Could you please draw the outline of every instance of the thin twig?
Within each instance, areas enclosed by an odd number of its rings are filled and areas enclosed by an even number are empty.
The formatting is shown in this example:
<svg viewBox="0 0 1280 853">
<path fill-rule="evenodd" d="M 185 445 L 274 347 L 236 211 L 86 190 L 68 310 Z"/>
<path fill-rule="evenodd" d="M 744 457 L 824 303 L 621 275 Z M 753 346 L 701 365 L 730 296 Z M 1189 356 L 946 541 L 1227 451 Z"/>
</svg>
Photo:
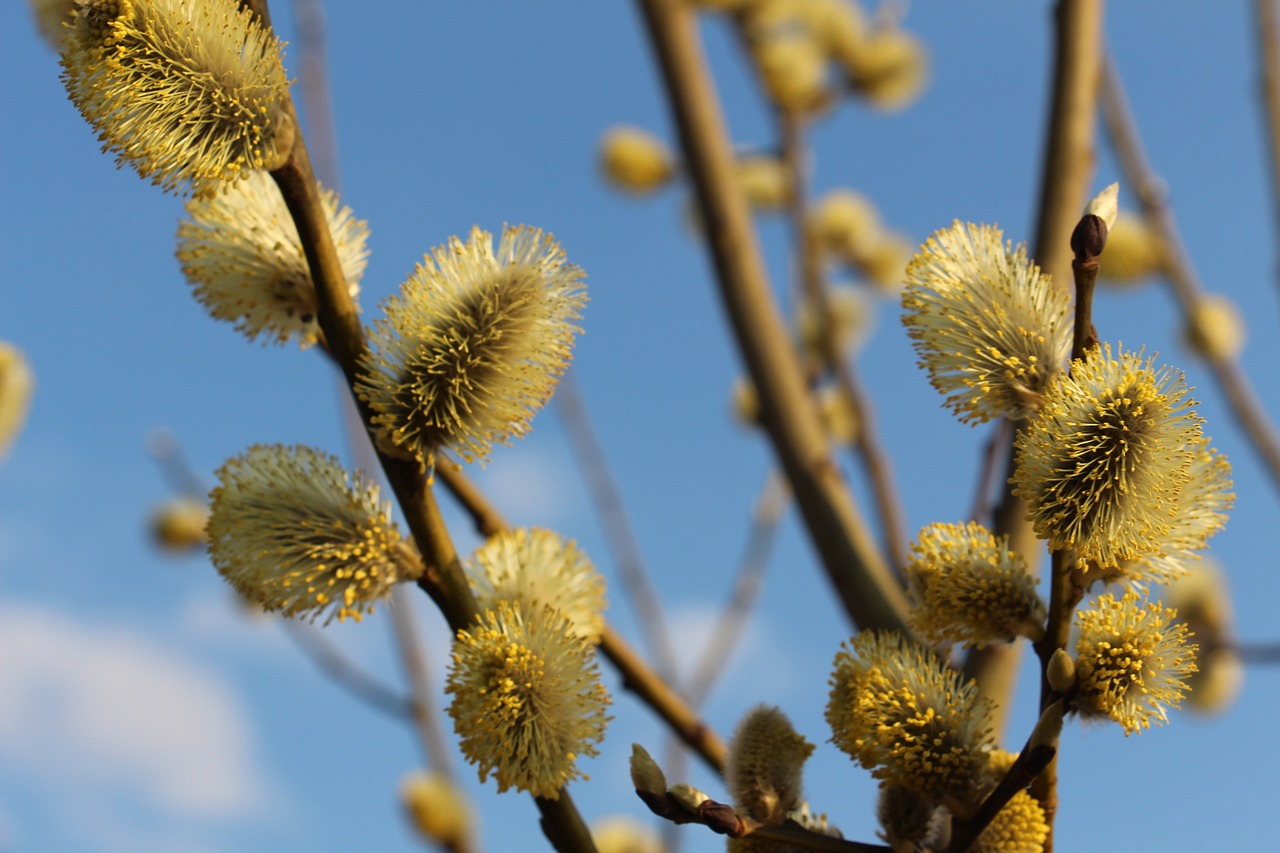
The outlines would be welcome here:
<svg viewBox="0 0 1280 853">
<path fill-rule="evenodd" d="M 711 727 L 701 720 L 694 709 L 607 623 L 599 645 L 600 652 L 616 669 L 622 678 L 624 688 L 632 690 L 642 700 L 718 774 L 722 774 L 727 752 L 724 742 Z M 507 527 L 502 515 L 472 483 L 460 469 L 453 469 L 446 477 L 443 466 L 440 470 L 441 480 L 459 502 L 463 504 L 480 531 L 491 536 Z"/>
<path fill-rule="evenodd" d="M 1271 664 L 1280 663 L 1280 643 L 1274 642 L 1270 643 L 1240 643 L 1230 647 L 1244 664 Z"/>
<path fill-rule="evenodd" d="M 327 34 L 323 5 L 319 0 L 293 0 L 293 12 L 299 35 L 298 58 L 301 71 L 297 89 L 301 94 L 307 117 L 306 135 L 317 151 L 317 171 L 325 184 L 335 192 L 340 185 L 330 87 L 327 74 Z M 418 739 L 426 766 L 448 778 L 453 778 L 452 760 L 441 730 L 433 696 L 429 667 L 414 620 L 410 597 L 403 587 L 392 589 L 392 604 L 389 610 L 393 638 L 410 691 L 410 719 Z M 358 467 L 374 478 L 378 477 L 378 460 L 353 399 L 344 386 L 339 392 L 343 424 L 351 454 Z M 467 833 L 452 846 L 456 853 L 473 849 L 474 842 Z"/>
<path fill-rule="evenodd" d="M 688 680 L 688 702 L 695 710 L 703 706 L 738 642 L 763 585 L 763 578 L 782 515 L 788 502 L 785 481 L 776 471 L 770 471 L 756 503 L 751 527 L 730 596 Z"/>
<path fill-rule="evenodd" d="M 413 704 L 410 699 L 380 682 L 344 657 L 334 644 L 329 641 L 322 632 L 304 622 L 282 617 L 279 621 L 285 633 L 303 653 L 310 660 L 335 684 L 364 704 L 401 722 L 412 722 L 414 714 Z"/>
<path fill-rule="evenodd" d="M 1045 141 L 1034 252 L 1038 265 L 1050 274 L 1057 287 L 1067 288 L 1070 276 L 1069 238 L 1083 210 L 1095 162 L 1094 144 L 1102 30 L 1103 0 L 1059 0 L 1054 13 L 1054 49 L 1052 95 Z M 977 679 L 983 694 L 994 700 L 993 728 L 999 737 L 1007 722 L 1015 673 L 1022 655 L 1020 644 L 1004 647 L 991 646 L 970 651 L 964 668 Z M 1037 576 L 1042 548 L 1027 517 L 1027 504 L 1006 485 L 992 521 L 994 534 L 1008 536 L 1010 549 L 1022 555 L 1032 576 Z M 1011 440 L 1004 454 L 1007 482 L 1014 474 L 1013 444 Z"/>
<path fill-rule="evenodd" d="M 434 701 L 428 660 L 422 652 L 422 643 L 412 611 L 413 601 L 406 588 L 397 585 L 392 591 L 391 620 L 396 645 L 413 699 L 411 704 L 412 718 L 424 755 L 426 766 L 447 777 L 453 777 L 452 761 L 437 721 L 439 717 Z"/>
<path fill-rule="evenodd" d="M 620 491 L 571 371 L 562 377 L 553 400 L 556 412 L 569 438 L 569 446 L 597 513 L 627 598 L 635 610 L 640 632 L 660 674 L 673 683 L 678 673 L 676 656 L 660 600 L 652 584 L 626 511 Z"/>
<path fill-rule="evenodd" d="M 860 627 L 905 630 L 906 598 L 877 547 L 830 451 L 814 405 L 767 280 L 745 199 L 735 180 L 732 149 L 699 41 L 695 9 L 681 0 L 638 0 L 659 65 L 679 133 L 686 166 L 693 182 L 725 309 L 761 403 L 762 421 L 795 494 L 798 507 L 832 585 L 851 620 Z"/>
<path fill-rule="evenodd" d="M 297 132 L 286 164 L 271 172 L 298 231 L 317 296 L 317 319 L 324 336 L 325 346 L 340 367 L 353 397 L 361 361 L 367 348 L 358 312 L 345 280 L 292 100 L 286 106 Z M 417 584 L 433 599 L 454 631 L 467 627 L 478 616 L 478 609 L 425 471 L 416 463 L 378 452 L 379 461 L 427 567 Z M 558 839 L 557 848 L 562 853 L 596 853 L 594 845 L 566 790 L 562 790 L 559 804 L 543 813 L 545 832 Z M 373 416 L 367 405 L 355 400 L 367 432 Z"/>
<path fill-rule="evenodd" d="M 1146 220 L 1159 234 L 1164 247 L 1162 255 L 1165 275 L 1185 321 L 1189 322 L 1203 297 L 1204 289 L 1188 254 L 1166 196 L 1164 183 L 1151 168 L 1114 62 L 1108 58 L 1104 65 L 1101 103 L 1107 132 L 1115 149 L 1125 179 L 1141 203 Z M 1266 413 L 1252 384 L 1235 356 L 1207 355 L 1205 360 L 1222 391 L 1232 415 L 1260 457 L 1276 486 L 1280 488 L 1280 438 L 1272 421 Z"/>
<path fill-rule="evenodd" d="M 1259 89 L 1267 119 L 1267 149 L 1269 165 L 1271 169 L 1273 204 L 1276 210 L 1277 225 L 1280 225 L 1280 7 L 1275 0 L 1255 0 L 1254 5 L 1261 68 Z"/>
<path fill-rule="evenodd" d="M 796 113 L 780 109 L 775 113 L 780 130 L 782 160 L 788 171 L 790 190 L 788 210 L 803 291 L 814 316 L 823 360 L 835 379 L 837 387 L 854 414 L 858 425 L 854 448 L 865 471 L 874 497 L 881 528 L 881 537 L 895 575 L 900 579 L 907 560 L 904 516 L 888 453 L 879 439 L 874 410 L 849 359 L 841 351 L 832 319 L 830 285 L 823 273 L 818 242 L 808 222 L 808 175 L 803 118 Z"/>
</svg>

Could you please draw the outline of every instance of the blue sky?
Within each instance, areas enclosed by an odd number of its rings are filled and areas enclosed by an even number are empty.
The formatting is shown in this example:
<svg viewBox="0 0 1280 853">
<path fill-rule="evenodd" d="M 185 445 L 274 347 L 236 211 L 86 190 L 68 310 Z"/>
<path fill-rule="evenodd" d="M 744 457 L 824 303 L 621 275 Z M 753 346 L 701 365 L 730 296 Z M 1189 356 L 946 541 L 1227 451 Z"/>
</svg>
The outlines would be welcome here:
<svg viewBox="0 0 1280 853">
<path fill-rule="evenodd" d="M 0 316 L 0 337 L 23 348 L 39 382 L 27 429 L 0 468 L 0 851 L 418 850 L 398 813 L 395 787 L 420 758 L 409 730 L 353 701 L 317 674 L 274 624 L 246 620 L 207 561 L 157 556 L 146 539 L 146 517 L 169 492 L 143 446 L 155 428 L 171 429 L 202 475 L 254 442 L 300 442 L 344 452 L 335 375 L 315 353 L 253 345 L 203 313 L 180 276 L 172 250 L 181 203 L 112 164 L 62 92 L 55 57 L 35 35 L 24 3 L 0 6 Z M 727 399 L 740 365 L 714 297 L 706 255 L 684 226 L 685 193 L 677 187 L 640 202 L 613 193 L 596 175 L 596 141 L 607 126 L 629 122 L 674 138 L 637 14 L 630 3 L 490 3 L 329 4 L 330 58 L 344 201 L 370 223 L 372 253 L 360 300 L 369 319 L 428 249 L 472 228 L 523 222 L 552 231 L 587 276 L 590 298 L 573 368 L 612 463 L 682 653 L 692 660 L 726 592 L 770 458 L 760 439 L 730 423 Z M 930 49 L 932 82 L 914 108 L 887 116 L 849 104 L 814 130 L 817 191 L 848 185 L 873 198 L 888 225 L 918 241 L 957 218 L 1000 224 L 1015 242 L 1031 236 L 1047 86 L 1049 3 L 914 3 L 905 21 Z M 1241 3 L 1214 8 L 1128 3 L 1109 9 L 1107 30 L 1153 162 L 1168 182 L 1187 243 L 1207 288 L 1236 299 L 1252 333 L 1242 359 L 1272 411 L 1280 409 L 1276 226 L 1266 165 L 1252 18 Z M 1117 726 L 1069 726 L 1061 754 L 1060 850 L 1264 848 L 1271 843 L 1279 672 L 1254 668 L 1235 707 L 1212 721 L 1177 713 L 1168 727 L 1127 739 Z M 848 630 L 793 519 L 786 521 L 756 619 L 707 711 L 726 736 L 741 713 L 760 700 L 780 705 L 818 749 L 807 772 L 808 797 L 852 838 L 873 838 L 873 781 L 829 743 L 822 715 L 830 662 Z M 1280 592 L 1271 545 L 1278 495 L 1226 412 L 1210 377 L 1179 344 L 1172 299 L 1154 288 L 1101 296 L 1096 319 L 1101 338 L 1151 350 L 1187 371 L 1210 435 L 1235 465 L 1238 506 L 1211 550 L 1230 575 L 1243 640 L 1280 639 L 1274 615 Z M 955 422 L 918 370 L 892 302 L 883 302 L 860 366 L 900 480 L 910 527 L 964 518 L 986 430 Z M 616 587 L 614 568 L 554 412 L 545 411 L 527 441 L 498 451 L 477 477 L 514 523 L 550 526 L 578 540 Z M 575 798 L 588 818 L 644 811 L 631 792 L 625 766 L 633 740 L 661 750 L 661 729 L 638 703 L 616 690 L 615 721 Z M 724 31 L 711 26 L 707 38 L 737 142 L 772 145 L 768 116 Z M 495 794 L 463 766 L 461 774 L 481 804 L 488 850 L 517 849 L 538 830 L 528 797 Z M 347 653 L 388 682 L 400 680 L 385 618 L 327 629 Z M 786 286 L 786 228 L 766 219 L 760 229 L 779 293 Z M 439 681 L 449 638 L 424 600 L 417 610 Z M 686 827 L 686 851 L 721 850 L 721 840 Z M 610 618 L 635 638 L 631 611 L 615 590 Z M 1109 153 L 1101 151 L 1094 188 L 1119 179 Z M 1015 706 L 1014 739 L 1028 731 L 1030 694 Z M 275 4 L 281 35 L 297 43 L 288 9 Z M 689 780 L 716 796 L 723 790 L 697 766 Z M 476 544 L 463 519 L 451 514 L 461 548 Z"/>
</svg>

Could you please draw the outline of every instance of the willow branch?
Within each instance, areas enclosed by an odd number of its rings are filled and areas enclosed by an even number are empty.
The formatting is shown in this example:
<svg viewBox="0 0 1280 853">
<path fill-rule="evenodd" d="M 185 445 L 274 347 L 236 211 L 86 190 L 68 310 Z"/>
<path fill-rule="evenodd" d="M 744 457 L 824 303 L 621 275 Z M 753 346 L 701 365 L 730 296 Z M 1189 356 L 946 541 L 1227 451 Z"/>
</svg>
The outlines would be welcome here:
<svg viewBox="0 0 1280 853">
<path fill-rule="evenodd" d="M 1052 96 L 1041 179 L 1040 207 L 1035 240 L 1035 259 L 1060 287 L 1070 280 L 1068 240 L 1088 199 L 1088 187 L 1095 165 L 1094 147 L 1098 90 L 1101 59 L 1103 0 L 1059 0 L 1055 12 Z"/>
<path fill-rule="evenodd" d="M 300 651 L 337 686 L 362 703 L 401 722 L 411 722 L 414 712 L 412 701 L 376 679 L 345 658 L 337 648 L 319 631 L 307 624 L 294 619 L 282 618 L 280 622 L 286 634 Z"/>
<path fill-rule="evenodd" d="M 840 393 L 855 415 L 858 426 L 854 447 L 870 484 L 881 528 L 881 537 L 896 576 L 900 577 L 907 560 L 905 523 L 898 490 L 893 477 L 889 455 L 880 441 L 873 408 L 852 365 L 841 351 L 832 319 L 830 285 L 823 273 L 818 242 L 808 222 L 808 190 L 809 180 L 803 136 L 804 122 L 802 117 L 791 111 L 779 110 L 776 117 L 780 128 L 782 158 L 790 177 L 789 216 L 802 287 L 815 319 L 822 359 L 833 375 Z"/>
<path fill-rule="evenodd" d="M 1205 291 L 1187 252 L 1165 193 L 1164 184 L 1151 168 L 1114 63 L 1109 60 L 1105 63 L 1102 93 L 1102 105 L 1107 132 L 1116 151 L 1125 180 L 1135 191 L 1147 221 L 1159 234 L 1164 246 L 1163 259 L 1164 272 L 1185 322 L 1189 322 Z M 1271 476 L 1274 485 L 1280 488 L 1280 438 L 1257 393 L 1236 356 L 1206 355 L 1206 362 L 1220 387 L 1236 423 L 1244 432 Z"/>
<path fill-rule="evenodd" d="M 712 630 L 711 635 L 688 680 L 688 701 L 693 708 L 702 707 L 737 644 L 761 590 L 770 552 L 774 543 L 778 526 L 787 503 L 786 484 L 776 471 L 770 471 L 756 503 L 750 532 L 737 572 L 729 600 Z"/>
<path fill-rule="evenodd" d="M 829 449 L 816 411 L 766 277 L 745 200 L 735 181 L 731 145 L 697 35 L 695 9 L 681 0 L 638 0 L 661 72 L 704 223 L 722 299 L 742 356 L 759 395 L 763 422 L 780 463 L 793 488 L 798 508 L 832 585 L 852 622 L 863 628 L 893 628 L 905 631 L 906 597 L 877 548 Z"/>
<path fill-rule="evenodd" d="M 571 371 L 562 377 L 552 402 L 568 435 L 571 452 L 590 495 L 627 596 L 635 611 L 641 634 L 660 674 L 673 681 L 677 674 L 676 656 L 666 624 L 661 603 L 650 580 L 619 489 Z"/>
<path fill-rule="evenodd" d="M 317 295 L 317 319 L 329 352 L 341 369 L 367 430 L 372 421 L 370 409 L 354 395 L 359 364 L 367 348 L 356 305 L 350 295 L 329 228 L 301 130 L 295 133 L 291 154 L 283 166 L 271 172 L 297 229 Z M 427 567 L 417 584 L 433 599 L 454 631 L 467 627 L 479 615 L 477 607 L 424 469 L 419 464 L 390 456 L 377 449 L 379 461 Z M 559 840 L 556 848 L 564 853 L 594 853 L 595 847 L 566 790 L 562 789 L 556 806 L 543 810 L 544 832 Z M 298 128 L 297 116 L 291 101 L 286 105 L 294 126 Z M 542 798 L 535 798 L 542 810 Z"/>
<path fill-rule="evenodd" d="M 1054 11 L 1054 51 L 1051 99 L 1045 139 L 1034 253 L 1037 263 L 1060 288 L 1070 279 L 1069 238 L 1088 199 L 1088 187 L 1095 165 L 1096 114 L 1101 57 L 1103 0 L 1059 0 Z M 995 701 L 994 728 L 998 735 L 1006 725 L 1014 674 L 1021 656 L 1020 645 L 971 650 L 965 670 L 976 676 L 982 693 Z M 1009 537 L 1010 548 L 1023 556 L 1033 577 L 1038 571 L 1040 545 L 1027 519 L 1027 504 L 1006 487 L 995 514 L 993 532 Z M 1012 441 L 1005 452 L 1007 476 L 1013 477 L 1014 458 Z"/>
<path fill-rule="evenodd" d="M 699 718 L 695 710 L 607 623 L 599 644 L 600 653 L 615 667 L 622 679 L 624 688 L 632 691 L 645 703 L 718 774 L 723 774 L 727 751 L 724 741 Z M 507 527 L 501 514 L 471 482 L 462 470 L 443 465 L 439 470 L 440 479 L 463 506 L 484 535 L 492 535 Z"/>
<path fill-rule="evenodd" d="M 1261 66 L 1260 92 L 1267 119 L 1267 148 L 1269 164 L 1271 169 L 1273 204 L 1276 210 L 1277 225 L 1280 225 L 1280 10 L 1276 0 L 1254 0 L 1255 17 Z"/>
</svg>

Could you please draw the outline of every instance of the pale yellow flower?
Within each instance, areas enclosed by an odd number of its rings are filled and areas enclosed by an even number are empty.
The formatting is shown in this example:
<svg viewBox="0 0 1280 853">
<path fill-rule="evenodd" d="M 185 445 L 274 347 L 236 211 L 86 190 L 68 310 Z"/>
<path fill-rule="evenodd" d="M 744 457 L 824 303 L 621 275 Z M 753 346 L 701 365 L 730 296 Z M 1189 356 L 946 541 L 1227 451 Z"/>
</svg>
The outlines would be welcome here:
<svg viewBox="0 0 1280 853">
<path fill-rule="evenodd" d="M 22 352 L 14 345 L 0 340 L 0 459 L 4 458 L 25 423 L 35 386 L 34 375 Z"/>
<path fill-rule="evenodd" d="M 505 443 L 528 432 L 533 415 L 545 404 L 570 360 L 576 321 L 586 300 L 580 268 L 566 262 L 563 251 L 551 236 L 535 228 L 506 226 L 495 251 L 492 235 L 475 227 L 466 243 L 456 238 L 433 251 L 402 286 L 400 294 L 384 302 L 386 316 L 370 336 L 374 348 L 362 359 L 357 391 L 376 413 L 373 420 L 391 442 L 430 465 L 438 447 L 450 447 L 469 461 L 486 459 L 493 443 Z"/>
<path fill-rule="evenodd" d="M 976 645 L 1010 641 L 1022 634 L 1036 639 L 1043 634 L 1046 611 L 1022 556 L 1009 549 L 1007 536 L 998 538 L 976 522 L 965 524 L 933 524 L 924 528 L 911 548 L 911 558 L 905 569 L 912 604 L 911 623 L 923 639 L 931 643 L 952 641 Z"/>
<path fill-rule="evenodd" d="M 610 183 L 623 190 L 639 194 L 648 194 L 669 182 L 676 171 L 671 153 L 663 143 L 647 131 L 635 127 L 621 126 L 608 130 L 601 141 L 600 154 L 601 170 Z"/>
<path fill-rule="evenodd" d="M 105 148 L 167 191 L 212 193 L 217 181 L 237 178 L 247 169 L 279 167 L 288 155 L 294 130 L 287 112 L 288 85 L 281 59 L 281 43 L 235 0 L 82 0 L 62 48 L 63 81 L 72 100 L 97 132 Z"/>
<path fill-rule="evenodd" d="M 975 853 L 1042 853 L 1049 833 L 1049 828 L 1042 805 L 1025 790 L 1019 790 L 999 812 L 969 849 Z"/>
<path fill-rule="evenodd" d="M 1184 342 L 1197 354 L 1209 360 L 1227 360 L 1236 358 L 1243 348 L 1246 338 L 1246 331 L 1244 321 L 1233 300 L 1223 294 L 1209 294 L 1198 298 L 1192 308 L 1183 331 Z"/>
<path fill-rule="evenodd" d="M 208 541 L 206 526 L 209 515 L 209 507 L 204 501 L 191 498 L 176 498 L 164 502 L 153 514 L 151 520 L 151 531 L 155 543 L 165 550 L 177 554 L 186 553 L 198 547 L 203 549 Z"/>
<path fill-rule="evenodd" d="M 749 711 L 739 723 L 730 744 L 725 776 L 736 808 L 763 824 L 781 824 L 788 813 L 802 803 L 802 779 L 803 765 L 815 748 L 795 731 L 787 717 L 776 707 L 759 705 Z"/>
<path fill-rule="evenodd" d="M 986 762 L 985 752 L 992 746 L 989 703 L 980 694 L 975 683 L 949 667 L 931 652 L 896 633 L 867 631 L 850 640 L 836 656 L 826 717 L 833 731 L 833 743 L 871 771 L 874 777 L 933 798 L 949 795 L 965 798 L 978 780 Z"/>
<path fill-rule="evenodd" d="M 594 821 L 591 827 L 591 834 L 598 853 L 665 853 L 666 847 L 660 835 L 652 827 L 626 815 L 613 815 Z"/>
<path fill-rule="evenodd" d="M 452 849 L 469 837 L 473 820 L 472 810 L 466 795 L 457 784 L 443 774 L 432 771 L 417 771 L 403 778 L 400 789 L 401 803 L 411 823 L 422 838 L 447 849 Z"/>
<path fill-rule="evenodd" d="M 1226 525 L 1228 511 L 1234 503 L 1230 465 L 1224 456 L 1210 446 L 1208 438 L 1202 438 L 1191 446 L 1192 459 L 1187 482 L 1178 493 L 1175 504 L 1168 513 L 1168 520 L 1161 533 L 1157 536 L 1154 550 L 1139 559 L 1123 562 L 1117 569 L 1118 580 L 1141 586 L 1150 581 L 1167 583 L 1180 577 L 1199 559 L 1197 553 L 1207 545 L 1207 540 Z"/>
<path fill-rule="evenodd" d="M 792 189 L 790 177 L 784 164 L 775 157 L 759 155 L 748 155 L 740 158 L 736 165 L 736 174 L 746 198 L 753 209 L 766 212 L 782 210 L 791 198 Z"/>
<path fill-rule="evenodd" d="M 1177 613 L 1156 603 L 1141 601 L 1137 592 L 1131 590 L 1118 599 L 1109 594 L 1100 595 L 1093 606 L 1077 612 L 1080 637 L 1076 647 L 1076 667 L 1079 689 L 1072 702 L 1072 709 L 1085 716 L 1108 717 L 1122 725 L 1127 735 L 1147 729 L 1152 722 L 1168 723 L 1166 707 L 1178 707 L 1190 675 L 1196 671 L 1196 645 L 1190 642 L 1186 625 L 1173 621 Z"/>
<path fill-rule="evenodd" d="M 1150 227 L 1142 217 L 1129 211 L 1121 210 L 1117 215 L 1114 225 L 1109 228 L 1106 243 L 1099 269 L 1100 280 L 1104 283 L 1124 286 L 1138 283 L 1160 272 L 1164 259 L 1165 252 L 1163 242 L 1156 231 Z"/>
<path fill-rule="evenodd" d="M 999 228 L 958 222 L 930 237 L 907 266 L 903 322 L 932 383 L 963 422 L 984 422 L 996 417 L 1024 418 L 1037 411 L 1046 384 L 1064 365 L 1071 349 L 1072 327 L 1069 300 L 1028 258 L 1024 246 L 1005 246 Z"/>
<path fill-rule="evenodd" d="M 597 642 L 604 630 L 605 588 L 604 580 L 589 559 L 572 540 L 566 541 L 552 531 L 536 528 L 518 528 L 497 533 L 475 551 L 465 567 L 480 610 L 494 609 L 499 601 L 517 601 L 531 608 L 550 606 L 568 619 L 575 634 L 591 642 Z"/>
<path fill-rule="evenodd" d="M 869 32 L 841 57 L 851 86 L 873 106 L 886 110 L 898 110 L 906 107 L 918 98 L 928 80 L 929 71 L 928 56 L 922 43 L 914 36 L 895 27 L 881 27 Z"/>
<path fill-rule="evenodd" d="M 595 756 L 607 722 L 608 693 L 601 684 L 592 645 L 574 634 L 570 623 L 551 608 L 531 609 L 518 603 L 504 601 L 482 614 L 471 628 L 458 631 L 445 691 L 453 697 L 448 709 L 464 755 L 478 767 L 481 781 L 494 774 L 500 792 L 512 787 L 551 799 L 558 799 L 561 788 L 576 778 L 586 778 L 576 765 L 579 757 Z"/>
<path fill-rule="evenodd" d="M 1156 369 L 1153 360 L 1138 353 L 1120 351 L 1113 357 L 1110 345 L 1094 348 L 1067 373 L 1058 374 L 1045 392 L 1043 409 L 1017 436 L 1014 493 L 1027 500 L 1036 533 L 1055 549 L 1073 548 L 1082 566 L 1103 571 L 1161 553 L 1164 539 L 1179 521 L 1180 495 L 1189 485 L 1201 440 L 1200 420 L 1192 411 L 1182 374 L 1168 367 Z"/>
<path fill-rule="evenodd" d="M 316 292 L 298 232 L 277 186 L 267 173 L 254 170 L 245 179 L 223 185 L 218 193 L 190 200 L 185 207 L 189 218 L 179 223 L 177 256 L 195 295 L 215 319 L 231 322 L 249 339 L 283 343 L 292 338 L 305 348 L 320 340 Z M 366 263 L 368 230 L 365 222 L 354 217 L 349 207 L 340 207 L 336 194 L 322 190 L 321 201 L 350 295 L 356 296 Z"/>
<path fill-rule="evenodd" d="M 401 538 L 390 518 L 390 505 L 380 501 L 378 488 L 357 471 L 350 479 L 336 457 L 302 446 L 258 445 L 227 461 L 217 472 L 219 484 L 212 490 L 208 529 L 210 556 L 216 568 L 236 590 L 268 611 L 314 619 L 324 614 L 326 623 L 334 618 L 360 620 L 397 582 L 416 579 L 423 571 L 419 557 Z"/>
<path fill-rule="evenodd" d="M 823 249 L 843 263 L 855 265 L 867 258 L 883 237 L 883 229 L 878 210 L 871 200 L 851 189 L 837 189 L 826 194 L 813 205 L 809 218 L 810 226 Z"/>
</svg>

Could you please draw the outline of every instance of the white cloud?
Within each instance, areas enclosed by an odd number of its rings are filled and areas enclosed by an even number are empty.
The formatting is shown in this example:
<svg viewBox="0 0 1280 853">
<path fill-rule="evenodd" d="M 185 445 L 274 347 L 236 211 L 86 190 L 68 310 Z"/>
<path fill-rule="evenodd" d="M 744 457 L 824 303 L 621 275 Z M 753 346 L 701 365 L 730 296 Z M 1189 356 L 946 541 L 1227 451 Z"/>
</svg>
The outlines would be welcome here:
<svg viewBox="0 0 1280 853">
<path fill-rule="evenodd" d="M 128 627 L 87 623 L 43 606 L 0 601 L 0 763 L 7 772 L 57 790 L 58 798 L 90 808 L 125 798 L 165 816 L 222 820 L 260 815 L 276 798 L 263 781 L 266 776 L 256 760 L 246 714 L 232 690 L 220 677 Z"/>
</svg>

